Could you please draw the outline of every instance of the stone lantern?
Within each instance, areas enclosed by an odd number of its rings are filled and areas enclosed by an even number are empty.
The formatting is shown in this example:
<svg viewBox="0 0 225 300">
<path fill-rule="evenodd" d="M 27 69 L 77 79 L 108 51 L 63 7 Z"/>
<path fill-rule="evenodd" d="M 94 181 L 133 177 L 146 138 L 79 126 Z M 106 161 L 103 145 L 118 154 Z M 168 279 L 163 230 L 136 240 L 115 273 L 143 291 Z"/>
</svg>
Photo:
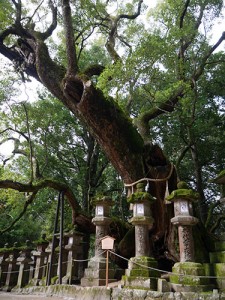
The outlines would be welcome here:
<svg viewBox="0 0 225 300">
<path fill-rule="evenodd" d="M 17 265 L 19 265 L 19 271 L 17 285 L 18 288 L 21 288 L 28 284 L 29 280 L 30 270 L 30 264 L 32 261 L 31 254 L 32 248 L 30 248 L 29 243 L 29 241 L 27 241 L 27 245 L 22 251 L 21 249 L 20 255 L 17 259 Z"/>
<path fill-rule="evenodd" d="M 7 264 L 6 260 L 9 256 L 9 253 L 7 251 L 8 244 L 6 244 L 4 250 L 0 252 L 0 287 L 4 285 L 6 280 L 8 266 L 8 262 Z"/>
<path fill-rule="evenodd" d="M 9 291 L 15 286 L 16 286 L 18 277 L 19 270 L 19 266 L 17 264 L 17 259 L 19 255 L 19 251 L 17 247 L 16 243 L 14 243 L 14 246 L 10 252 L 8 257 L 5 261 L 7 262 L 8 266 L 6 280 L 3 290 L 8 292 Z"/>
<path fill-rule="evenodd" d="M 110 208 L 112 206 L 112 202 L 111 198 L 107 197 L 104 196 L 99 199 L 94 200 L 94 204 L 96 205 L 95 210 L 95 216 L 92 220 L 92 221 L 96 227 L 95 251 L 95 256 L 101 257 L 102 250 L 101 243 L 101 239 L 107 235 L 109 226 L 112 221 L 110 217 L 109 218 Z"/>
<path fill-rule="evenodd" d="M 148 231 L 152 228 L 154 221 L 151 214 L 151 210 L 150 205 L 156 200 L 148 193 L 143 191 L 145 186 L 142 184 L 138 184 L 137 188 L 137 192 L 131 195 L 129 202 L 133 203 L 133 217 L 129 220 L 135 227 L 135 257 L 142 256 L 149 256 L 152 254 L 151 252 L 149 240 L 149 236 Z"/>
<path fill-rule="evenodd" d="M 198 194 L 191 190 L 183 187 L 187 187 L 185 183 L 181 183 L 177 186 L 182 187 L 172 192 L 170 196 L 166 199 L 174 203 L 174 211 L 175 217 L 170 220 L 174 225 L 178 226 L 179 245 L 180 253 L 180 262 L 195 262 L 194 253 L 194 244 L 192 232 L 192 227 L 198 223 L 198 219 L 193 216 L 193 212 L 192 203 L 198 199 Z"/>
<path fill-rule="evenodd" d="M 83 252 L 83 243 L 84 235 L 80 232 L 76 231 L 76 228 L 75 228 L 68 233 L 65 234 L 68 236 L 68 242 L 66 246 L 65 244 L 65 248 L 68 252 L 67 259 L 67 265 L 66 274 L 63 278 L 62 283 L 65 284 L 69 284 L 80 283 L 80 279 L 83 275 L 83 273 L 84 269 L 82 260 L 84 259 Z"/>
<path fill-rule="evenodd" d="M 102 245 L 102 239 L 108 235 L 108 230 L 109 226 L 112 221 L 109 216 L 110 210 L 111 205 L 112 206 L 112 199 L 106 196 L 102 196 L 104 197 L 95 198 L 93 202 L 95 206 L 95 215 L 92 221 L 96 227 L 95 250 L 95 256 L 94 260 L 90 261 L 88 265 L 84 272 L 84 276 L 81 280 L 81 286 L 101 286 L 106 284 L 106 276 L 105 278 L 106 270 L 106 259 L 103 254 Z M 110 268 L 111 264 L 109 267 L 109 282 L 114 282 L 114 270 Z"/>
<path fill-rule="evenodd" d="M 127 200 L 132 204 L 133 210 L 133 217 L 129 220 L 135 227 L 135 256 L 129 260 L 128 267 L 122 279 L 122 284 L 125 286 L 141 288 L 145 288 L 155 290 L 157 285 L 157 279 L 159 275 L 158 271 L 154 270 L 157 268 L 157 263 L 154 258 L 151 257 L 152 253 L 150 246 L 149 231 L 153 227 L 154 220 L 151 214 L 151 204 L 156 200 L 151 195 L 144 190 L 146 184 L 138 183 L 136 192 L 131 195 Z"/>
<path fill-rule="evenodd" d="M 201 292 L 210 290 L 212 287 L 209 282 L 209 278 L 204 278 L 205 274 L 204 266 L 200 263 L 195 263 L 194 246 L 194 242 L 192 232 L 192 227 L 198 223 L 198 219 L 193 216 L 192 203 L 198 199 L 199 195 L 195 192 L 187 187 L 187 183 L 181 182 L 178 185 L 178 189 L 174 191 L 168 196 L 166 200 L 174 203 L 174 212 L 175 216 L 170 220 L 174 225 L 178 226 L 179 247 L 180 253 L 180 262 L 176 263 L 175 264 L 172 269 L 172 273 L 170 276 L 170 282 L 173 289 L 178 292 Z"/>
<path fill-rule="evenodd" d="M 44 278 L 46 274 L 47 265 L 48 255 L 45 251 L 48 245 L 48 241 L 45 239 L 47 235 L 43 234 L 40 241 L 38 243 L 35 251 L 33 251 L 34 260 L 36 261 L 36 264 L 34 272 L 34 276 L 30 283 L 33 285 L 38 285 L 42 278 Z"/>
</svg>

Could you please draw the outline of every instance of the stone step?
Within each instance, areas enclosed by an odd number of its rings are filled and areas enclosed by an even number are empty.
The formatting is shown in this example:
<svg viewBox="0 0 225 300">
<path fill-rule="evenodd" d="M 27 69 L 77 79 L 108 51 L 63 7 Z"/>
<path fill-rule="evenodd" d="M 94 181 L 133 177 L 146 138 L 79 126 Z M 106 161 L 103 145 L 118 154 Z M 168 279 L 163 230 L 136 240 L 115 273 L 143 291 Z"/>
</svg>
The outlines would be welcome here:
<svg viewBox="0 0 225 300">
<path fill-rule="evenodd" d="M 98 278 L 105 278 L 106 276 L 106 270 L 104 269 L 96 269 L 89 268 L 85 269 L 84 275 L 85 277 Z M 109 268 L 108 273 L 109 278 L 114 278 L 115 271 L 113 270 L 115 269 L 110 269 Z"/>
<path fill-rule="evenodd" d="M 158 278 L 152 278 L 132 276 L 128 276 L 124 275 L 123 277 L 122 275 L 121 285 L 126 288 L 135 288 L 142 289 L 157 290 L 157 282 Z"/>
<path fill-rule="evenodd" d="M 106 286 L 106 279 L 92 278 L 83 277 L 82 279 L 81 277 L 81 286 L 85 287 L 102 286 Z M 117 281 L 116 279 L 108 279 L 108 284 L 113 283 Z"/>
<path fill-rule="evenodd" d="M 197 286 L 189 285 L 177 284 L 171 283 L 171 287 L 173 291 L 178 292 L 196 292 L 194 293 L 207 292 L 212 291 L 214 289 L 214 285 L 195 285 Z M 201 299 L 200 297 L 199 299 Z"/>
</svg>

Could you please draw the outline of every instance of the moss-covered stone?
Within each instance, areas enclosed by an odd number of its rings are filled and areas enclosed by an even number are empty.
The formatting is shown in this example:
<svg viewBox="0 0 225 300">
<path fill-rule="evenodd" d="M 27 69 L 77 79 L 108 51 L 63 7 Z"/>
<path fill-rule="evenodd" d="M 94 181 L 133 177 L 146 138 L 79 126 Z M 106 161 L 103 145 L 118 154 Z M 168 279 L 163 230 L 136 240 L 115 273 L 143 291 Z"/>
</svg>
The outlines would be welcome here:
<svg viewBox="0 0 225 300">
<path fill-rule="evenodd" d="M 195 276 L 187 275 L 170 275 L 170 282 L 175 284 L 179 284 L 193 286 L 203 285 L 207 285 L 209 284 L 209 280 L 208 278 L 204 278 Z"/>
<path fill-rule="evenodd" d="M 173 272 L 170 276 L 170 282 L 175 284 L 179 284 L 192 286 L 205 285 L 209 284 L 209 278 L 207 278 L 205 274 L 205 270 L 203 265 L 199 263 L 185 262 L 183 263 L 176 263 L 173 268 L 172 271 Z"/>
<path fill-rule="evenodd" d="M 94 207 L 95 206 L 100 203 L 104 203 L 111 206 L 112 204 L 113 206 L 113 203 L 111 197 L 107 196 L 103 195 L 105 194 L 99 193 L 101 194 L 98 194 L 94 197 L 91 199 L 91 203 Z"/>
<path fill-rule="evenodd" d="M 125 288 L 133 289 L 152 290 L 156 290 L 157 288 L 157 277 L 155 278 L 144 277 L 138 276 L 129 276 L 125 275 L 123 276 L 122 277 L 122 282 Z"/>
<path fill-rule="evenodd" d="M 148 192 L 143 192 L 139 191 L 134 193 L 129 197 L 127 199 L 128 203 L 133 203 L 145 201 L 154 202 L 155 200 L 155 198 L 151 196 Z"/>
<path fill-rule="evenodd" d="M 177 183 L 177 189 L 189 189 L 189 188 L 188 184 L 184 181 L 181 181 Z"/>
<path fill-rule="evenodd" d="M 213 264 L 213 268 L 215 276 L 219 277 L 223 277 L 225 280 L 225 264 L 223 263 L 215 263 L 217 264 Z"/>
<path fill-rule="evenodd" d="M 197 201 L 195 200 L 199 199 L 199 194 L 191 189 L 176 189 L 178 190 L 174 190 L 166 199 L 168 201 L 173 201 L 177 199 L 187 199 L 193 202 L 193 201 Z"/>
<path fill-rule="evenodd" d="M 142 268 L 143 269 L 138 268 L 140 269 L 134 269 L 130 270 L 130 276 L 137 277 L 153 277 L 158 278 L 159 276 L 159 272 L 155 270 L 150 269 L 146 269 Z"/>
<path fill-rule="evenodd" d="M 210 262 L 213 263 L 225 263 L 225 251 L 220 251 L 218 252 L 211 252 L 210 255 Z"/>
</svg>

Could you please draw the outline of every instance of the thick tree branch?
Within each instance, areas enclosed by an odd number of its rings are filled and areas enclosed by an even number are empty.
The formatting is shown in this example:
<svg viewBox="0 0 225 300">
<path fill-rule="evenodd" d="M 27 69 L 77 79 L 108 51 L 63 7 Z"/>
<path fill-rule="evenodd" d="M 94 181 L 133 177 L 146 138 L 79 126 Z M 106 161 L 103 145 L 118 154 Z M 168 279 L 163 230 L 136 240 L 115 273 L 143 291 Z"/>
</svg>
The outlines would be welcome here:
<svg viewBox="0 0 225 300">
<path fill-rule="evenodd" d="M 71 189 L 65 184 L 64 183 L 53 180 L 48 179 L 44 179 L 34 183 L 30 183 L 26 184 L 11 180 L 1 180 L 0 183 L 0 188 L 7 189 L 12 189 L 21 192 L 37 193 L 40 190 L 44 188 L 51 188 L 58 191 L 64 191 L 65 193 L 65 197 L 67 198 L 70 205 L 73 211 L 75 217 L 81 210 L 81 208 L 74 195 Z"/>
<path fill-rule="evenodd" d="M 223 32 L 221 36 L 218 40 L 208 51 L 202 59 L 200 64 L 195 73 L 193 74 L 192 79 L 196 82 L 202 74 L 204 70 L 205 66 L 207 62 L 207 61 L 211 55 L 221 44 L 225 39 L 225 32 Z"/>
<path fill-rule="evenodd" d="M 186 146 L 182 149 L 181 150 L 178 157 L 176 161 L 176 166 L 178 170 L 179 167 L 181 162 L 185 156 L 188 151 L 190 150 L 191 146 L 192 145 L 187 145 L 189 146 Z"/>
<path fill-rule="evenodd" d="M 17 133 L 23 137 L 28 141 L 29 139 L 25 134 L 24 132 L 18 130 L 11 127 L 8 127 L 6 128 L 0 132 L 0 135 L 6 133 L 8 131 L 12 131 L 16 133 Z M 12 137 L 12 139 L 11 137 L 8 139 L 17 140 L 19 139 L 17 139 Z"/>
<path fill-rule="evenodd" d="M 143 0 L 140 0 L 138 4 L 138 7 L 137 12 L 132 15 L 125 14 L 121 14 L 115 17 L 113 16 L 108 16 L 107 18 L 108 22 L 108 26 L 110 29 L 109 35 L 106 43 L 106 47 L 109 54 L 114 61 L 114 62 L 122 60 L 121 59 L 119 55 L 115 49 L 115 42 L 117 35 L 117 30 L 120 19 L 127 19 L 132 20 L 137 18 L 140 14 L 141 6 L 143 2 Z"/>
<path fill-rule="evenodd" d="M 95 75 L 99 76 L 103 71 L 104 71 L 105 67 L 101 65 L 92 65 L 88 67 L 84 72 L 85 75 L 89 77 L 91 77 Z"/>
<path fill-rule="evenodd" d="M 64 23 L 64 28 L 66 39 L 66 49 L 67 53 L 68 67 L 67 74 L 71 75 L 75 75 L 78 71 L 78 66 L 76 52 L 74 36 L 74 32 L 72 24 L 72 20 L 71 11 L 69 0 L 62 0 L 63 15 Z"/>
<path fill-rule="evenodd" d="M 190 3 L 190 0 L 187 0 L 184 4 L 183 10 L 180 16 L 180 20 L 179 25 L 180 29 L 182 29 L 184 24 L 184 19 L 186 15 L 188 7 Z"/>
<path fill-rule="evenodd" d="M 141 10 L 141 5 L 142 7 L 143 0 L 139 0 L 137 11 L 137 12 L 132 15 L 125 14 L 121 14 L 117 17 L 120 19 L 124 18 L 132 20 L 137 18 L 140 14 Z"/>
<path fill-rule="evenodd" d="M 148 131 L 148 122 L 153 119 L 164 113 L 171 112 L 174 110 L 176 105 L 180 98 L 182 98 L 184 94 L 185 85 L 181 82 L 179 86 L 174 90 L 173 89 L 172 94 L 171 96 L 166 99 L 168 100 L 163 101 L 157 106 L 156 106 L 150 110 L 145 112 L 142 114 L 140 116 L 136 122 L 137 125 L 141 132 L 147 133 L 146 132 L 147 129 Z"/>
<path fill-rule="evenodd" d="M 57 7 L 53 4 L 52 0 L 49 0 L 49 6 L 52 12 L 52 21 L 49 27 L 46 31 L 41 34 L 43 40 L 44 40 L 51 36 L 53 32 L 57 26 Z"/>
</svg>

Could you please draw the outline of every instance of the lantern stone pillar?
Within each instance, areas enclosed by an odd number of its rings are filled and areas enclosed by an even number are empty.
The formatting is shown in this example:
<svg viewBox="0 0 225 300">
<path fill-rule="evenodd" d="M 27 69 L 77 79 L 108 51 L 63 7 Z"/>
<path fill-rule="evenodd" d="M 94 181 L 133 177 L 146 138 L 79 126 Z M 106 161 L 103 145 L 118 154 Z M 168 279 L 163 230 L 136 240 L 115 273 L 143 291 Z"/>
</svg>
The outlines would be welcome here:
<svg viewBox="0 0 225 300">
<path fill-rule="evenodd" d="M 96 227 L 95 250 L 95 258 L 88 263 L 88 268 L 86 268 L 84 272 L 84 276 L 81 280 L 81 286 L 101 286 L 106 284 L 106 259 L 103 253 L 102 246 L 101 242 L 103 237 L 104 237 L 108 234 L 108 230 L 109 226 L 112 221 L 109 216 L 110 208 L 112 205 L 112 200 L 108 197 L 102 197 L 94 200 L 95 207 L 95 216 L 92 221 Z M 109 268 L 109 277 L 108 282 L 114 281 L 114 270 L 112 269 L 110 263 Z"/>
<path fill-rule="evenodd" d="M 166 200 L 174 203 L 174 218 L 171 219 L 172 224 L 178 226 L 179 249 L 180 251 L 180 262 L 175 264 L 172 269 L 172 274 L 170 275 L 170 279 L 171 285 L 174 290 L 178 292 L 203 292 L 212 289 L 212 287 L 210 284 L 209 278 L 206 278 L 204 266 L 200 263 L 195 262 L 194 247 L 194 241 L 192 233 L 192 227 L 198 223 L 198 219 L 193 216 L 193 212 L 192 203 L 198 199 L 199 195 L 195 192 L 187 187 L 187 184 L 181 181 L 178 185 L 178 189 L 174 191 L 168 196 Z"/>
<path fill-rule="evenodd" d="M 46 240 L 43 240 L 43 241 L 37 244 L 37 246 L 36 251 L 33 251 L 34 261 L 36 261 L 34 275 L 33 279 L 31 279 L 30 284 L 35 285 L 39 285 L 40 280 L 46 276 L 46 272 L 48 257 L 48 253 L 45 252 L 46 247 L 47 249 L 48 243 Z"/>
<path fill-rule="evenodd" d="M 66 246 L 65 244 L 65 249 L 68 251 L 66 269 L 66 275 L 63 277 L 62 282 L 64 284 L 73 284 L 80 283 L 80 280 L 83 275 L 83 262 L 75 261 L 78 260 L 82 260 L 84 259 L 83 254 L 83 239 L 84 235 L 78 231 L 72 230 L 71 232 L 66 234 L 68 238 L 68 242 Z"/>
<path fill-rule="evenodd" d="M 8 254 L 7 249 L 4 250 L 7 252 L 1 252 L 0 255 L 0 287 L 4 285 L 6 281 L 7 272 L 8 266 L 8 262 L 7 264 L 6 260 L 9 256 L 9 252 Z"/>
<path fill-rule="evenodd" d="M 29 280 L 30 268 L 30 263 L 32 262 L 31 255 L 31 249 L 25 249 L 20 252 L 20 256 L 17 259 L 17 265 L 19 265 L 19 273 L 17 283 L 17 287 L 20 288 L 21 288 L 28 284 Z"/>
<path fill-rule="evenodd" d="M 105 257 L 102 254 L 103 251 L 101 245 L 101 239 L 105 236 L 107 235 L 109 226 L 112 221 L 110 217 L 109 216 L 110 208 L 112 205 L 112 201 L 111 199 L 107 197 L 102 197 L 104 198 L 95 201 L 95 206 L 96 204 L 95 211 L 95 216 L 92 220 L 93 223 L 96 227 L 95 249 L 95 253 L 96 259 L 94 260 L 100 260 Z"/>
<path fill-rule="evenodd" d="M 159 272 L 153 269 L 157 269 L 157 261 L 151 257 L 152 253 L 152 249 L 150 248 L 149 231 L 153 227 L 154 220 L 151 214 L 151 204 L 156 200 L 151 195 L 144 190 L 145 184 L 138 183 L 136 192 L 131 195 L 127 200 L 133 205 L 133 216 L 130 221 L 135 227 L 135 257 L 131 258 L 128 264 L 128 268 L 125 272 L 125 274 L 122 278 L 122 285 L 137 288 L 144 288 L 152 290 L 157 290 L 157 279 L 159 276 Z"/>
<path fill-rule="evenodd" d="M 219 290 L 221 291 L 225 291 L 225 232 L 221 232 L 217 235 L 217 239 L 215 242 L 214 251 L 209 253 L 210 257 L 210 264 L 208 264 L 208 270 L 210 270 L 211 271 L 209 275 L 217 277 L 215 281 L 216 281 L 216 285 Z M 225 207 L 225 170 L 222 170 L 216 177 L 216 178 L 210 181 L 219 185 L 221 190 L 221 193 L 219 201 L 220 201 L 221 207 Z"/>
<path fill-rule="evenodd" d="M 16 286 L 18 278 L 19 271 L 19 267 L 17 264 L 17 259 L 19 255 L 19 252 L 16 248 L 9 253 L 9 257 L 4 261 L 6 261 L 8 265 L 7 272 L 6 280 L 5 284 L 3 288 L 4 291 L 11 291 L 12 288 Z"/>
<path fill-rule="evenodd" d="M 171 222 L 178 227 L 179 246 L 180 252 L 180 262 L 195 262 L 194 251 L 194 244 L 192 232 L 192 227 L 198 223 L 198 219 L 193 216 L 192 202 L 194 202 L 198 195 L 191 190 L 187 189 L 178 189 L 171 194 L 167 199 L 174 203 L 174 213 L 175 217 L 171 219 Z"/>
</svg>

